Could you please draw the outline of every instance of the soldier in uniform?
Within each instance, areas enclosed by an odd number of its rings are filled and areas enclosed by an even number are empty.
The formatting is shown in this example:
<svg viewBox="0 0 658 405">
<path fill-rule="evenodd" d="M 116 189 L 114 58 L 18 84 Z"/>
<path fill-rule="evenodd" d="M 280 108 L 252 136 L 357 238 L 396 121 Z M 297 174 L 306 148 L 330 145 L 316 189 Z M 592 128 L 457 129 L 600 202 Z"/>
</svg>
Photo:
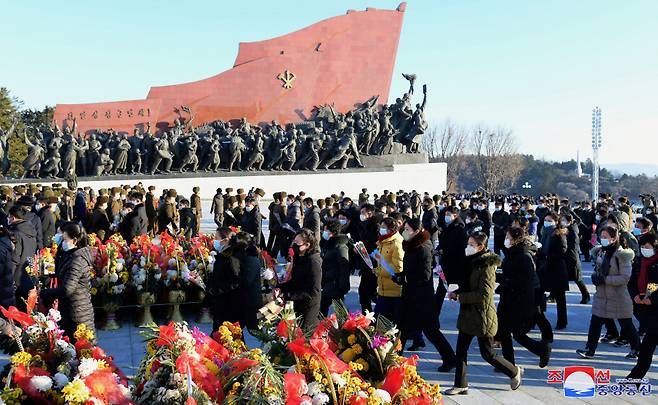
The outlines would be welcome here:
<svg viewBox="0 0 658 405">
<path fill-rule="evenodd" d="M 178 232 L 178 226 L 177 222 L 178 217 L 178 213 L 176 209 L 176 200 L 177 194 L 176 190 L 171 189 L 167 191 L 165 200 L 163 204 L 159 207 L 158 214 L 158 226 L 159 232 L 163 232 L 170 227 L 170 230 L 174 232 Z"/>
<path fill-rule="evenodd" d="M 200 190 L 198 186 L 193 188 L 193 193 L 190 199 L 190 207 L 195 217 L 195 221 L 194 234 L 196 237 L 200 232 L 200 227 L 202 215 L 202 211 L 201 200 L 199 194 Z"/>
<path fill-rule="evenodd" d="M 214 220 L 218 228 L 223 227 L 224 207 L 224 198 L 222 194 L 222 189 L 218 188 L 212 202 L 210 213 L 214 215 Z"/>
</svg>

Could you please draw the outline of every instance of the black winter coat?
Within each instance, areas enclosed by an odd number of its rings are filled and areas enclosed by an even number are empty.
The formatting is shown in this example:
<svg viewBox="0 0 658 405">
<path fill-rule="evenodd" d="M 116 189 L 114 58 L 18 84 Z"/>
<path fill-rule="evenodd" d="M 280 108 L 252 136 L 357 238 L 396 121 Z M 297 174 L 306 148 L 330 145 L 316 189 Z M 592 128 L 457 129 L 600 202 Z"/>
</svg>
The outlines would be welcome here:
<svg viewBox="0 0 658 405">
<path fill-rule="evenodd" d="M 634 303 L 634 312 L 642 327 L 648 334 L 658 335 L 658 290 L 650 295 L 651 305 L 639 305 Z M 639 292 L 638 280 L 640 268 L 638 264 L 637 270 L 632 273 L 631 278 L 628 284 L 628 288 L 631 298 L 633 298 L 640 293 Z M 658 284 L 658 261 L 650 265 L 647 270 L 647 282 L 649 283 Z M 643 257 L 642 256 L 640 263 L 644 260 L 649 260 Z"/>
<path fill-rule="evenodd" d="M 463 272 L 465 256 L 465 249 L 467 242 L 467 238 L 465 229 L 465 225 L 458 216 L 452 223 L 448 225 L 440 235 L 439 244 L 439 248 L 441 251 L 441 266 L 447 281 L 450 284 L 458 284 L 462 283 L 464 277 Z"/>
<path fill-rule="evenodd" d="M 306 331 L 313 331 L 319 322 L 321 291 L 322 269 L 322 259 L 319 252 L 315 252 L 308 255 L 295 257 L 293 263 L 291 278 L 288 282 L 281 285 L 281 289 L 287 301 L 292 301 L 294 305 L 294 309 L 297 316 L 302 316 L 302 328 Z"/>
<path fill-rule="evenodd" d="M 42 240 L 44 246 L 51 246 L 52 242 L 52 239 L 56 232 L 56 219 L 54 213 L 50 210 L 49 205 L 39 210 L 38 215 L 41 222 L 42 232 Z"/>
<path fill-rule="evenodd" d="M 89 329 L 94 330 L 94 312 L 91 299 L 90 286 L 90 275 L 94 265 L 90 249 L 86 247 L 73 249 L 67 252 L 62 251 L 58 256 L 56 272 L 58 280 L 58 288 L 42 289 L 40 295 L 46 303 L 50 303 L 55 299 L 59 299 L 59 309 L 62 317 L 61 326 L 68 336 L 72 336 L 79 324 L 85 324 Z"/>
<path fill-rule="evenodd" d="M 179 227 L 180 231 L 186 238 L 190 238 L 195 235 L 195 230 L 197 217 L 196 217 L 192 208 L 187 207 L 179 210 Z"/>
<path fill-rule="evenodd" d="M 14 282 L 17 290 L 21 296 L 27 296 L 27 292 L 33 287 L 32 282 L 29 276 L 25 271 L 28 259 L 33 257 L 37 250 L 37 245 L 36 238 L 37 232 L 31 223 L 25 220 L 19 220 L 8 227 L 8 230 L 13 233 L 16 241 L 12 256 L 12 260 L 14 272 Z"/>
<path fill-rule="evenodd" d="M 137 236 L 143 235 L 148 232 L 148 219 L 146 216 L 146 211 L 144 205 L 138 205 L 133 211 L 127 214 L 119 226 L 119 230 L 123 238 L 129 243 Z"/>
<path fill-rule="evenodd" d="M 579 256 L 580 244 L 578 225 L 576 223 L 572 223 L 567 229 L 567 249 L 565 261 L 567 267 L 568 277 L 569 280 L 574 281 L 581 279 L 581 265 Z"/>
<path fill-rule="evenodd" d="M 25 213 L 24 220 L 32 224 L 35 230 L 35 234 L 36 246 L 38 250 L 44 247 L 43 242 L 43 233 L 41 220 L 39 216 L 34 212 L 29 212 Z"/>
<path fill-rule="evenodd" d="M 241 263 L 238 257 L 234 255 L 233 248 L 229 246 L 223 251 L 216 255 L 216 259 L 213 266 L 213 271 L 210 283 L 210 292 L 214 301 L 214 315 L 213 330 L 216 330 L 224 321 L 233 322 L 238 322 L 242 320 L 243 316 L 241 289 Z"/>
<path fill-rule="evenodd" d="M 500 293 L 500 298 L 497 311 L 499 323 L 499 329 L 503 331 L 527 333 L 534 324 L 534 316 L 536 311 L 535 296 L 536 274 L 534 260 L 527 244 L 522 241 L 508 249 L 502 264 L 502 273 L 497 275 L 496 280 L 499 284 L 496 292 Z"/>
<path fill-rule="evenodd" d="M 404 281 L 402 292 L 400 324 L 401 330 L 410 333 L 421 330 L 430 325 L 437 326 L 438 316 L 437 309 L 435 304 L 432 268 L 432 253 L 433 249 L 428 231 L 423 231 L 410 240 L 402 242 L 404 252 L 402 277 Z"/>
<path fill-rule="evenodd" d="M 305 211 L 303 222 L 303 228 L 306 228 L 312 231 L 318 242 L 320 241 L 321 233 L 321 225 L 320 212 L 318 207 L 314 206 L 312 208 Z"/>
<path fill-rule="evenodd" d="M 0 238 L 0 304 L 6 308 L 15 304 L 15 285 L 13 276 L 14 264 L 12 260 L 12 254 L 14 246 L 7 235 Z"/>
<path fill-rule="evenodd" d="M 438 223 L 438 214 L 436 208 L 431 208 L 424 211 L 421 218 L 421 222 L 424 229 L 428 231 L 431 235 L 431 239 L 433 242 L 437 239 Z"/>
<path fill-rule="evenodd" d="M 261 233 L 261 216 L 260 211 L 258 207 L 254 207 L 250 212 L 244 211 L 241 220 L 241 227 L 242 231 L 246 232 L 252 235 L 256 245 L 260 245 Z"/>
<path fill-rule="evenodd" d="M 88 222 L 87 229 L 87 233 L 94 233 L 98 236 L 100 240 L 104 241 L 109 235 L 110 223 L 106 210 L 102 210 L 99 206 L 93 210 Z"/>
<path fill-rule="evenodd" d="M 567 243 L 565 234 L 557 233 L 554 232 L 550 235 L 546 235 L 542 237 L 543 244 L 538 256 L 539 272 L 542 288 L 546 291 L 554 292 L 569 291 L 569 286 L 568 273 L 566 263 Z M 548 232 L 545 227 L 542 232 Z M 548 246 L 544 242 L 548 242 Z"/>
<path fill-rule="evenodd" d="M 502 209 L 494 212 L 491 217 L 494 228 L 494 235 L 502 235 L 506 234 L 508 227 L 510 223 L 510 215 Z"/>
<path fill-rule="evenodd" d="M 241 268 L 240 277 L 242 304 L 243 311 L 241 324 L 250 329 L 255 329 L 258 325 L 257 318 L 258 310 L 263 306 L 262 295 L 261 263 L 258 250 L 255 245 L 251 245 L 236 255 L 239 259 Z"/>
<path fill-rule="evenodd" d="M 326 241 L 323 247 L 322 276 L 322 297 L 331 298 L 342 298 L 350 289 L 350 272 L 348 240 L 347 235 L 337 235 Z"/>
</svg>

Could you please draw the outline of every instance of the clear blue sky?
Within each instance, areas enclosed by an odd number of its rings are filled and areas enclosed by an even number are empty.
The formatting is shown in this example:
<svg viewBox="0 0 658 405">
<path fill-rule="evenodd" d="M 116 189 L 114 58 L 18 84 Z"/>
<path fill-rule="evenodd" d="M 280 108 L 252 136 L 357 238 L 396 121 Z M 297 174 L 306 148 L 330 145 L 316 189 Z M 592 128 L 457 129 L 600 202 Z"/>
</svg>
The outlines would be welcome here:
<svg viewBox="0 0 658 405">
<path fill-rule="evenodd" d="M 562 0 L 558 1 L 488 0 L 409 0 L 394 75 L 392 98 L 407 88 L 400 72 L 415 72 L 429 87 L 428 119 L 435 123 L 447 118 L 469 126 L 480 122 L 512 128 L 521 142 L 521 151 L 549 159 L 569 159 L 579 148 L 584 159 L 590 155 L 590 110 L 596 103 L 603 108 L 604 163 L 656 163 L 655 154 L 658 149 L 658 135 L 654 120 L 658 115 L 658 0 Z M 0 30 L 3 57 L 0 63 L 0 86 L 6 86 L 30 108 L 49 104 L 120 100 L 144 98 L 151 85 L 173 84 L 205 78 L 230 68 L 237 53 L 237 42 L 259 40 L 284 34 L 326 18 L 364 7 L 395 8 L 399 2 L 386 0 L 312 1 L 112 1 L 21 1 L 3 2 Z"/>
</svg>

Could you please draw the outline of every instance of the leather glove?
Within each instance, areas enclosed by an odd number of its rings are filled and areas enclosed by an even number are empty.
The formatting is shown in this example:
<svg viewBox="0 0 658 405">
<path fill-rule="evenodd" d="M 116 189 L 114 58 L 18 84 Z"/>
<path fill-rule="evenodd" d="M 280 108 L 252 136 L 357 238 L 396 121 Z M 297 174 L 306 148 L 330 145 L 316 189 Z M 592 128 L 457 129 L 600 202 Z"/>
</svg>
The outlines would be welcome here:
<svg viewBox="0 0 658 405">
<path fill-rule="evenodd" d="M 592 274 L 592 283 L 596 286 L 602 285 L 605 284 L 605 277 L 596 272 Z"/>
<path fill-rule="evenodd" d="M 405 283 L 405 278 L 403 274 L 402 273 L 398 273 L 392 276 L 393 283 L 394 282 L 399 285 L 404 285 Z"/>
</svg>

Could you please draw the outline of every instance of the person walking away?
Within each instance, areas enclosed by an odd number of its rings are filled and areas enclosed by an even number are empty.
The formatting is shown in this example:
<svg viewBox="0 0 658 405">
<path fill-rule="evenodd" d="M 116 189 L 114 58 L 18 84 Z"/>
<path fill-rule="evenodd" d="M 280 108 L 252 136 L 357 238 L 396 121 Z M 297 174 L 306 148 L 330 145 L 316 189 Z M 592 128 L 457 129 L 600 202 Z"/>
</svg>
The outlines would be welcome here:
<svg viewBox="0 0 658 405">
<path fill-rule="evenodd" d="M 214 221 L 218 227 L 223 227 L 224 205 L 224 199 L 221 188 L 217 188 L 216 193 L 213 199 L 211 206 L 210 213 L 214 215 Z"/>
<path fill-rule="evenodd" d="M 213 247 L 216 252 L 212 275 L 209 284 L 209 291 L 214 303 L 213 326 L 213 331 L 215 331 L 225 322 L 240 322 L 243 318 L 243 305 L 241 293 L 241 264 L 239 259 L 236 254 L 236 246 L 238 243 L 235 238 L 235 234 L 230 228 L 224 227 L 218 229 L 215 234 L 215 238 L 213 242 Z"/>
<path fill-rule="evenodd" d="M 658 344 L 658 240 L 655 234 L 646 234 L 641 236 L 639 241 L 641 250 L 640 267 L 639 271 L 633 274 L 629 283 L 629 291 L 636 306 L 636 315 L 640 323 L 640 327 L 645 333 L 640 345 L 637 362 L 626 378 L 641 379 L 645 377 L 651 365 L 654 353 Z"/>
<path fill-rule="evenodd" d="M 262 299 L 262 290 L 261 267 L 260 252 L 253 236 L 245 232 L 240 232 L 235 237 L 235 255 L 239 259 L 241 271 L 240 275 L 242 306 L 243 314 L 240 322 L 249 330 L 256 330 L 258 326 L 257 314 L 263 304 Z"/>
<path fill-rule="evenodd" d="M 24 219 L 25 212 L 22 207 L 18 205 L 13 205 L 8 212 L 8 219 L 9 225 L 7 229 L 14 237 L 14 248 L 11 257 L 13 273 L 13 283 L 16 295 L 16 303 L 18 307 L 25 307 L 23 299 L 27 298 L 28 292 L 33 286 L 32 280 L 26 271 L 30 259 L 34 256 L 37 251 L 37 231 L 32 224 Z"/>
<path fill-rule="evenodd" d="M 567 266 L 568 277 L 570 281 L 575 281 L 576 285 L 581 293 L 581 299 L 580 304 L 584 305 L 590 303 L 590 295 L 582 279 L 582 273 L 579 252 L 580 241 L 579 238 L 579 229 L 571 214 L 565 213 L 560 216 L 561 225 L 567 230 L 567 252 L 565 262 Z"/>
<path fill-rule="evenodd" d="M 508 232 L 505 242 L 506 254 L 502 264 L 502 272 L 496 274 L 496 280 L 499 284 L 497 291 L 500 296 L 497 313 L 499 329 L 497 336 L 501 343 L 503 357 L 511 363 L 515 365 L 514 350 L 511 337 L 531 352 L 539 357 L 539 367 L 544 369 L 550 360 L 551 344 L 547 341 L 536 341 L 526 335 L 534 327 L 536 310 L 535 299 L 535 285 L 539 284 L 533 257 L 526 242 L 526 235 L 523 229 L 518 227 L 511 227 Z"/>
<path fill-rule="evenodd" d="M 558 221 L 558 217 L 554 212 L 550 212 L 544 216 L 543 228 L 541 234 L 541 249 L 538 255 L 538 261 L 540 278 L 543 290 L 549 292 L 555 300 L 557 309 L 557 321 L 554 330 L 561 330 L 566 328 L 568 323 L 566 301 L 566 291 L 569 291 L 567 269 L 565 260 L 567 251 L 566 231 Z"/>
<path fill-rule="evenodd" d="M 469 237 L 466 249 L 466 279 L 459 289 L 449 294 L 449 298 L 459 302 L 460 308 L 457 325 L 459 331 L 457 340 L 456 357 L 457 362 L 454 382 L 454 386 L 446 391 L 445 395 L 463 395 L 468 393 L 468 387 L 466 366 L 468 349 L 474 337 L 477 338 L 482 358 L 510 378 L 510 386 L 512 390 L 518 389 L 521 384 L 521 369 L 495 353 L 493 346 L 493 338 L 496 334 L 498 328 L 494 297 L 496 267 L 501 264 L 500 258 L 486 249 L 488 238 L 482 232 Z"/>
<path fill-rule="evenodd" d="M 492 215 L 492 221 L 494 229 L 494 254 L 500 254 L 504 246 L 504 240 L 506 235 L 507 229 L 510 223 L 510 218 L 509 214 L 505 210 L 504 201 L 498 200 L 495 203 L 495 209 Z"/>
<path fill-rule="evenodd" d="M 447 340 L 440 330 L 436 305 L 432 305 L 434 298 L 434 291 L 432 269 L 432 247 L 429 233 L 423 229 L 419 218 L 412 218 L 405 221 L 402 236 L 404 240 L 403 245 L 404 254 L 402 272 L 395 275 L 392 279 L 402 287 L 400 318 L 401 344 L 404 349 L 408 339 L 412 338 L 420 330 L 435 347 L 439 353 L 443 363 L 439 368 L 438 372 L 450 372 L 455 366 L 455 353 Z"/>
<path fill-rule="evenodd" d="M 364 246 L 368 253 L 373 252 L 376 247 L 379 234 L 379 227 L 374 214 L 374 205 L 367 203 L 360 210 L 358 229 L 359 240 L 363 242 Z M 358 259 L 360 270 L 360 282 L 358 290 L 359 296 L 359 300 L 362 312 L 372 312 L 372 303 L 376 301 L 377 297 L 377 278 L 373 269 L 369 268 L 365 262 L 359 257 Z"/>
<path fill-rule="evenodd" d="M 632 320 L 633 304 L 627 286 L 631 276 L 632 263 L 634 255 L 632 249 L 625 249 L 621 247 L 618 231 L 614 227 L 606 226 L 601 230 L 601 246 L 593 247 L 592 254 L 595 260 L 595 270 L 592 276 L 592 281 L 596 288 L 592 305 L 592 314 L 589 327 L 588 338 L 585 349 L 580 349 L 576 351 L 579 356 L 589 359 L 594 357 L 602 327 L 606 320 L 613 320 L 617 319 L 621 327 L 621 336 L 628 339 L 632 350 L 625 358 L 637 359 L 640 344 L 638 335 Z"/>
</svg>

